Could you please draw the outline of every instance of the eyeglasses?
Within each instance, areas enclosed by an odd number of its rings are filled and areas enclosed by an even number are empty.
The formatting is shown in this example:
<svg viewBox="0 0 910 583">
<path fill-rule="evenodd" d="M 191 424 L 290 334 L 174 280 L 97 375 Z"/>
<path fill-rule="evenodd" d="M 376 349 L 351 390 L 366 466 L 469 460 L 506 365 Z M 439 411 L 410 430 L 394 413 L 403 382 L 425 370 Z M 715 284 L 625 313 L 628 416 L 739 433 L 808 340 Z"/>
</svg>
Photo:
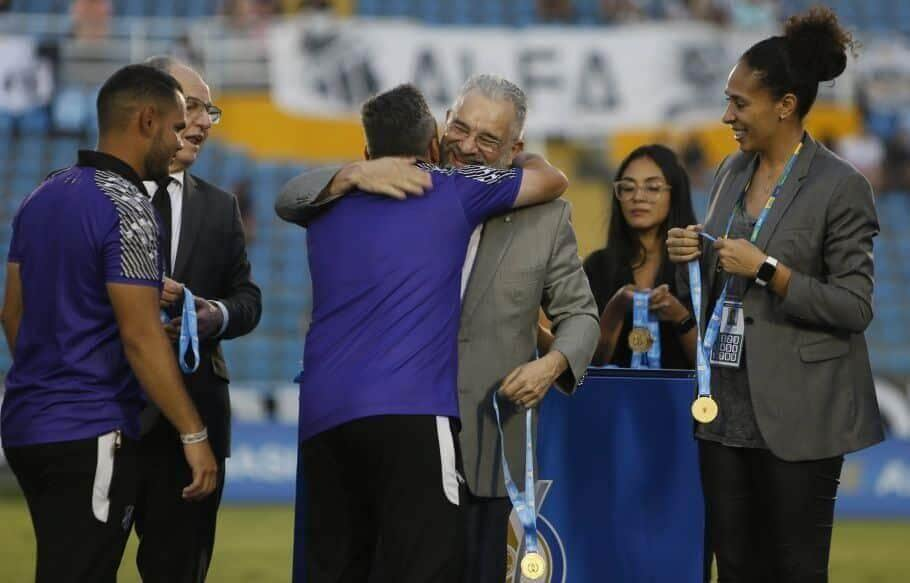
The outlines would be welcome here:
<svg viewBox="0 0 910 583">
<path fill-rule="evenodd" d="M 641 193 L 641 198 L 647 202 L 653 203 L 659 200 L 663 192 L 672 190 L 670 186 L 660 181 L 648 181 L 641 185 L 631 180 L 623 180 L 616 182 L 613 186 L 614 195 L 620 202 L 633 200 L 637 193 Z"/>
<path fill-rule="evenodd" d="M 217 124 L 221 121 L 222 113 L 223 113 L 221 109 L 211 103 L 207 104 L 200 100 L 194 97 L 186 97 L 186 110 L 188 118 L 194 118 L 201 115 L 204 110 L 208 114 L 213 125 Z"/>
<path fill-rule="evenodd" d="M 484 133 L 475 136 L 475 142 L 478 149 L 491 156 L 497 154 L 503 146 L 503 142 L 488 134 Z M 472 129 L 467 127 L 459 121 L 455 120 L 447 125 L 445 132 L 448 137 L 455 141 L 461 141 L 467 138 L 473 133 Z"/>
</svg>

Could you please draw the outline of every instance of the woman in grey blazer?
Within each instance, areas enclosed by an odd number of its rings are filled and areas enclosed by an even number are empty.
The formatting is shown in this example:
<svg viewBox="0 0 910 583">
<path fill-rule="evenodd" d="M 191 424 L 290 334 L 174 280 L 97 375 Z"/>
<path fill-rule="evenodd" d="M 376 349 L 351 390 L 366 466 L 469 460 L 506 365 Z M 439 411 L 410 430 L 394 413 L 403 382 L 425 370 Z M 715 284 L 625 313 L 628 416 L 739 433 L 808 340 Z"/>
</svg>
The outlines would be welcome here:
<svg viewBox="0 0 910 583">
<path fill-rule="evenodd" d="M 813 140 L 804 130 L 803 120 L 815 101 L 819 82 L 833 80 L 844 71 L 852 40 L 829 8 L 817 8 L 788 20 L 784 35 L 764 39 L 746 52 L 731 72 L 726 89 L 729 104 L 722 120 L 731 127 L 741 150 L 724 161 L 716 174 L 706 223 L 668 232 L 670 259 L 680 264 L 698 259 L 704 286 L 700 311 L 703 330 L 717 305 L 719 336 L 705 358 L 710 361 L 710 387 L 717 414 L 697 410 L 701 471 L 708 513 L 708 527 L 717 560 L 720 582 L 826 582 L 836 492 L 844 454 L 880 442 L 884 437 L 863 333 L 872 319 L 873 242 L 878 226 L 871 186 L 853 167 Z"/>
</svg>

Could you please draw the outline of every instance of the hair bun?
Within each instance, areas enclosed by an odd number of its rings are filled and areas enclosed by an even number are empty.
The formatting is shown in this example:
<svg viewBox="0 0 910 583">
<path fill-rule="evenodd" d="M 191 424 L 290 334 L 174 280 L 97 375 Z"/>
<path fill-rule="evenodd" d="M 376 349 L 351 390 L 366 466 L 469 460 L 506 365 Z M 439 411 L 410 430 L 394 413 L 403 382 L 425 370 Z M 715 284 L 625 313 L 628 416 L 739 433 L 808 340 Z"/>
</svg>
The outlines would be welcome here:
<svg viewBox="0 0 910 583">
<path fill-rule="evenodd" d="M 789 50 L 791 62 L 800 74 L 807 76 L 807 80 L 822 82 L 835 79 L 845 70 L 847 62 L 847 50 L 854 51 L 854 41 L 850 32 L 842 28 L 834 11 L 827 7 L 817 6 L 802 15 L 790 16 L 785 25 L 785 36 Z"/>
</svg>

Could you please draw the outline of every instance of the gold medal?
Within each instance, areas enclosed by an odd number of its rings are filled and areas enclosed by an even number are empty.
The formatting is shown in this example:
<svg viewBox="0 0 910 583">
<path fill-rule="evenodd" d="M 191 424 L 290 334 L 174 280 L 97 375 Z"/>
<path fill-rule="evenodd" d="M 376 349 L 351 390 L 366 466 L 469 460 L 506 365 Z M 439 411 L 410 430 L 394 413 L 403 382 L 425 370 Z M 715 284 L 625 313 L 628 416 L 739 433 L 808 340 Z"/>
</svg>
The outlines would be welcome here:
<svg viewBox="0 0 910 583">
<path fill-rule="evenodd" d="M 691 409 L 693 417 L 700 423 L 705 424 L 712 422 L 717 417 L 718 411 L 717 403 L 710 396 L 701 396 L 694 401 Z"/>
<path fill-rule="evenodd" d="M 535 580 L 542 578 L 546 571 L 546 562 L 540 554 L 535 552 L 530 552 L 525 554 L 520 564 L 522 574 L 526 579 Z"/>
<path fill-rule="evenodd" d="M 648 328 L 638 327 L 640 328 L 634 328 L 630 333 L 628 339 L 629 346 L 632 351 L 636 353 L 643 353 L 649 351 L 653 343 L 653 339 Z"/>
</svg>

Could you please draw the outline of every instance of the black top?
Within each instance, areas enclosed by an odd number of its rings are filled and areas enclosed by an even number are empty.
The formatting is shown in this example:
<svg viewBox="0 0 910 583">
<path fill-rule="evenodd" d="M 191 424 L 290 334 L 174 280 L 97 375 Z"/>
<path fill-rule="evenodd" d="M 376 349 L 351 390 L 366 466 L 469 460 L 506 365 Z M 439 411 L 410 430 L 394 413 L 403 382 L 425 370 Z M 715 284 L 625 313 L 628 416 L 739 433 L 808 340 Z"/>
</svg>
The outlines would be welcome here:
<svg viewBox="0 0 910 583">
<path fill-rule="evenodd" d="M 617 259 L 608 249 L 601 249 L 591 254 L 584 262 L 584 269 L 590 283 L 598 308 L 598 313 L 602 314 L 605 307 L 617 290 L 635 281 L 630 261 Z M 692 369 L 674 325 L 667 322 L 660 322 L 661 358 L 661 367 L 667 369 Z M 632 352 L 628 345 L 628 337 L 633 327 L 633 316 L 631 305 L 625 317 L 618 341 L 611 359 L 608 364 L 627 368 L 631 366 Z M 671 292 L 691 311 L 689 296 L 680 297 L 677 291 L 675 265 L 666 259 L 657 275 L 654 287 L 667 283 Z"/>
<path fill-rule="evenodd" d="M 748 348 L 748 338 L 744 338 L 740 368 L 735 368 L 716 366 L 711 366 L 711 383 L 712 397 L 716 400 L 718 407 L 718 417 L 709 424 L 697 424 L 696 437 L 721 443 L 728 446 L 759 448 L 767 448 L 757 424 L 751 398 L 751 392 L 746 364 L 746 352 Z M 712 310 L 718 299 L 728 278 L 730 282 L 727 299 L 734 301 L 743 301 L 747 287 L 750 283 L 746 278 L 726 275 L 722 272 L 715 279 L 708 308 Z M 757 219 L 750 216 L 742 209 L 742 205 L 737 204 L 729 236 L 734 239 L 749 239 Z"/>
</svg>

